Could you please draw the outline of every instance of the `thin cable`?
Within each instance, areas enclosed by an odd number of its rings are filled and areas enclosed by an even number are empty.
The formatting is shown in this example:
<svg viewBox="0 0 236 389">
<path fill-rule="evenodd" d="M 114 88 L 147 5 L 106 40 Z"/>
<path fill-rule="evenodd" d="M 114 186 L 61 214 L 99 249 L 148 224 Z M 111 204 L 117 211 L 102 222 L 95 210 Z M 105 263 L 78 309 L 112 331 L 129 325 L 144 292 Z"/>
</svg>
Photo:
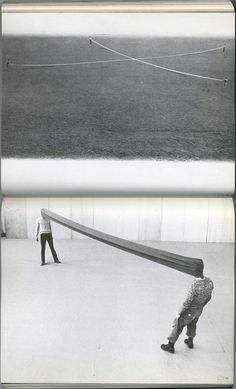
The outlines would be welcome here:
<svg viewBox="0 0 236 389">
<path fill-rule="evenodd" d="M 170 72 L 187 76 L 189 76 L 197 78 L 212 80 L 213 81 L 224 82 L 225 85 L 227 81 L 226 79 L 222 79 L 204 76 L 199 75 L 186 72 L 184 72 L 173 69 L 168 68 L 154 64 L 147 62 L 143 60 L 138 59 L 122 53 L 110 48 L 98 42 L 91 38 L 89 39 L 92 39 L 92 42 L 101 47 L 111 52 L 119 55 L 133 60 L 134 61 L 160 69 Z"/>
<path fill-rule="evenodd" d="M 119 59 L 104 60 L 92 61 L 87 61 L 68 63 L 61 63 L 45 64 L 47 63 L 39 64 L 32 64 L 22 63 L 24 64 L 11 63 L 9 59 L 7 62 L 7 67 L 20 67 L 24 68 L 33 67 L 39 68 L 37 67 L 44 67 L 65 66 L 70 66 L 87 65 L 92 64 L 107 63 L 118 62 L 133 61 L 137 59 L 139 60 L 154 59 L 159 59 L 175 57 L 188 56 L 201 54 L 209 52 L 217 51 L 223 49 L 225 49 L 225 46 L 221 46 L 219 47 L 213 48 L 200 51 L 181 53 L 167 55 L 159 56 L 147 57 L 143 57 L 132 59 L 133 58 Z"/>
</svg>

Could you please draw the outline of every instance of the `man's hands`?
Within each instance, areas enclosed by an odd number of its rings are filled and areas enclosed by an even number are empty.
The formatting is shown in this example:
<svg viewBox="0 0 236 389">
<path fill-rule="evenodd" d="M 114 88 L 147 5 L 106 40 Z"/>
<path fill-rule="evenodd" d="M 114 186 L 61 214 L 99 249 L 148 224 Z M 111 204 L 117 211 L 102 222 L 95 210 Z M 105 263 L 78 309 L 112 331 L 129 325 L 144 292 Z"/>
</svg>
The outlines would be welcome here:
<svg viewBox="0 0 236 389">
<path fill-rule="evenodd" d="M 37 243 L 39 240 L 37 235 L 36 238 Z"/>
</svg>

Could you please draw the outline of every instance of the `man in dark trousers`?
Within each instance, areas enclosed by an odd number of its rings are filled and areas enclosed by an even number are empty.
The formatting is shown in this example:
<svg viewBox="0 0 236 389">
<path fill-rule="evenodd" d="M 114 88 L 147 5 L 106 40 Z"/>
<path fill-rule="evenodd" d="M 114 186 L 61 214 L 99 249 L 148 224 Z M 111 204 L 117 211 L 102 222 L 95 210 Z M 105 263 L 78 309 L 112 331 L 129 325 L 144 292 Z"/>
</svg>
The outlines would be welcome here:
<svg viewBox="0 0 236 389">
<path fill-rule="evenodd" d="M 52 253 L 53 257 L 55 263 L 61 263 L 58 259 L 57 254 L 54 247 L 50 220 L 48 218 L 41 216 L 36 221 L 36 238 L 37 242 L 39 239 L 39 235 L 40 235 L 41 249 L 41 266 L 45 265 L 45 254 L 46 242 L 48 242 L 50 249 Z"/>
<path fill-rule="evenodd" d="M 173 328 L 171 333 L 168 338 L 169 342 L 168 344 L 162 344 L 161 346 L 162 350 L 167 351 L 171 353 L 175 352 L 174 346 L 176 342 L 184 327 L 187 326 L 187 333 L 188 338 L 184 340 L 185 344 L 192 349 L 194 346 L 193 339 L 196 335 L 196 325 L 205 305 L 211 300 L 212 293 L 214 286 L 212 280 L 208 277 L 204 277 L 202 272 L 194 280 L 189 291 L 186 299 L 180 311 L 177 315 L 173 323 Z"/>
</svg>

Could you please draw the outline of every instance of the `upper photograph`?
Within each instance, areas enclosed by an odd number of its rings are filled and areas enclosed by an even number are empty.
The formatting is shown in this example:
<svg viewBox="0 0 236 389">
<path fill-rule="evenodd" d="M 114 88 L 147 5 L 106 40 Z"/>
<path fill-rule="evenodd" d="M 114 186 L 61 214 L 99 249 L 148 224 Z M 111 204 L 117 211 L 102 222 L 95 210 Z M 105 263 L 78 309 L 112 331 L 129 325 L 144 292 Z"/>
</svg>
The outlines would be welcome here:
<svg viewBox="0 0 236 389">
<path fill-rule="evenodd" d="M 9 10 L 3 13 L 3 88 L 2 111 L 2 159 L 16 159 L 88 161 L 150 161 L 154 163 L 162 161 L 183 162 L 208 161 L 234 162 L 234 12 L 228 12 L 146 12 L 40 12 L 14 12 Z"/>
</svg>

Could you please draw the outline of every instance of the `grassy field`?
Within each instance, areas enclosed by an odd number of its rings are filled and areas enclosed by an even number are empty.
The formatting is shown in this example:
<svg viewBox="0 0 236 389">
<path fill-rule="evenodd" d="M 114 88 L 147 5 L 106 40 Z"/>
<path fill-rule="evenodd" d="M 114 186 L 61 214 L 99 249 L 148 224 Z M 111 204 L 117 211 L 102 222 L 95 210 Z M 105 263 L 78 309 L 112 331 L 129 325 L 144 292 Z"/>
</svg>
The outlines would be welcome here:
<svg viewBox="0 0 236 389">
<path fill-rule="evenodd" d="M 224 88 L 222 83 L 176 75 L 135 62 L 124 62 L 63 67 L 39 68 L 6 68 L 7 58 L 16 63 L 55 63 L 115 59 L 120 57 L 94 45 L 89 45 L 87 37 L 27 38 L 3 38 L 3 87 L 2 156 L 8 158 L 93 158 L 183 160 L 234 160 L 234 41 L 226 40 L 227 47 L 226 54 L 221 51 L 194 56 L 152 60 L 153 63 L 183 71 L 219 78 L 229 77 L 228 87 Z M 100 42 L 126 54 L 136 57 L 154 56 L 207 49 L 222 45 L 225 41 L 209 39 L 125 38 L 99 37 Z"/>
</svg>

